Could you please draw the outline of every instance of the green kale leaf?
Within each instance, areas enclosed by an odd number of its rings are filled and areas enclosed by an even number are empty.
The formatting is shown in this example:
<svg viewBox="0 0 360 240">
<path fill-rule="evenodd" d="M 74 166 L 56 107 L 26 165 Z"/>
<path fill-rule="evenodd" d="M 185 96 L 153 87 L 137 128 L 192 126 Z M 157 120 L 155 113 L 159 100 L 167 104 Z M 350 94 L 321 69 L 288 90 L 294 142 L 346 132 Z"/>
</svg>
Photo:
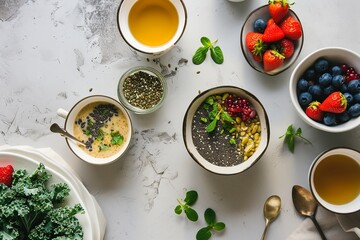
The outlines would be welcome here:
<svg viewBox="0 0 360 240">
<path fill-rule="evenodd" d="M 69 195 L 70 189 L 66 183 L 57 183 L 49 186 L 48 181 L 51 176 L 45 169 L 44 164 L 39 164 L 38 168 L 31 174 L 22 169 L 14 171 L 12 186 L 10 187 L 0 183 L 0 239 L 9 240 L 40 240 L 55 239 L 59 240 L 72 239 L 83 239 L 83 230 L 81 224 L 75 215 L 81 213 L 85 213 L 82 207 L 79 203 L 72 207 L 66 206 L 65 201 Z"/>
</svg>

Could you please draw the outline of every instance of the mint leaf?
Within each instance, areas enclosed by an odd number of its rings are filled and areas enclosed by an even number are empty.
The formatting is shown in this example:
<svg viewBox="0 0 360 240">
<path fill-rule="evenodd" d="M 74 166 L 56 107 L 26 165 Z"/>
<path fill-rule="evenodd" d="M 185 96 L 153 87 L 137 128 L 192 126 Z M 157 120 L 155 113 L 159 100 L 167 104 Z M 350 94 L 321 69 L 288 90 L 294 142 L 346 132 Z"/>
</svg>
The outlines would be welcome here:
<svg viewBox="0 0 360 240">
<path fill-rule="evenodd" d="M 206 131 L 209 133 L 215 130 L 216 128 L 217 123 L 218 119 L 216 118 L 214 118 L 211 123 L 207 126 Z"/>
<path fill-rule="evenodd" d="M 204 47 L 211 48 L 213 46 L 210 40 L 208 39 L 210 38 L 205 37 L 201 37 L 201 39 L 200 40 Z"/>
<path fill-rule="evenodd" d="M 204 61 L 206 58 L 207 51 L 210 49 L 207 47 L 199 47 L 196 51 L 192 59 L 192 61 L 195 65 L 199 65 L 204 62 Z"/>
<path fill-rule="evenodd" d="M 111 144 L 116 145 L 121 145 L 123 142 L 124 138 L 117 130 L 116 132 L 112 132 L 111 135 L 112 139 L 111 140 Z"/>
<path fill-rule="evenodd" d="M 188 191 L 186 194 L 186 196 L 184 200 L 187 204 L 187 205 L 191 206 L 195 203 L 198 198 L 198 193 L 196 191 L 192 190 L 193 191 Z"/>
<path fill-rule="evenodd" d="M 215 63 L 220 64 L 222 64 L 224 62 L 224 58 L 223 53 L 220 47 L 218 46 L 217 46 L 213 48 L 210 48 L 211 57 Z"/>
<path fill-rule="evenodd" d="M 214 224 L 215 224 L 216 219 L 216 215 L 214 211 L 215 210 L 213 210 L 210 208 L 206 209 L 206 210 L 204 214 L 204 217 L 207 224 L 211 226 Z"/>
<path fill-rule="evenodd" d="M 207 240 L 211 238 L 212 234 L 209 228 L 207 227 L 205 227 L 201 229 L 197 232 L 196 237 L 197 240 Z"/>
<path fill-rule="evenodd" d="M 193 209 L 189 207 L 188 208 L 184 210 L 186 215 L 188 219 L 194 222 L 198 220 L 198 216 L 197 212 Z"/>
</svg>

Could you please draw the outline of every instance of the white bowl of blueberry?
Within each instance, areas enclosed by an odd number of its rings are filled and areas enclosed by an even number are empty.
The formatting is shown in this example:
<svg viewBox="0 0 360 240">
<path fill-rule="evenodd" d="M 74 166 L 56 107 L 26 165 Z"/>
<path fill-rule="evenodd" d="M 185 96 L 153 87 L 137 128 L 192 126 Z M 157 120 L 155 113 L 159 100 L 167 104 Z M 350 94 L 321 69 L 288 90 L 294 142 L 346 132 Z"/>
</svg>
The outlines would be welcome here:
<svg viewBox="0 0 360 240">
<path fill-rule="evenodd" d="M 336 133 L 348 131 L 360 125 L 360 55 L 355 52 L 348 49 L 336 47 L 330 47 L 316 50 L 310 54 L 297 65 L 292 74 L 290 80 L 290 96 L 293 104 L 297 112 L 302 119 L 310 125 L 323 131 Z"/>
</svg>

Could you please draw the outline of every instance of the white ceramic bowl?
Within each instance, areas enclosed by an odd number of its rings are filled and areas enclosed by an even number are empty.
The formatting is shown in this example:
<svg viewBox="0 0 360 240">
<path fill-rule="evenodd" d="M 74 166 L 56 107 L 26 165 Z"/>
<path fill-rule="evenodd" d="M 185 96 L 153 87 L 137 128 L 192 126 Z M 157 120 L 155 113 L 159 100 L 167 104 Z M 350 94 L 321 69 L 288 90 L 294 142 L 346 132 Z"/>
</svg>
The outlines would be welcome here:
<svg viewBox="0 0 360 240">
<path fill-rule="evenodd" d="M 169 0 L 174 6 L 178 14 L 178 26 L 176 32 L 170 40 L 164 44 L 159 46 L 148 46 L 142 43 L 135 38 L 131 32 L 129 25 L 129 21 L 128 17 L 131 9 L 138 0 L 122 0 L 118 9 L 117 18 L 117 22 L 120 33 L 122 37 L 129 46 L 133 49 L 139 53 L 144 54 L 148 57 L 158 57 L 164 54 L 168 51 L 179 41 L 183 34 L 185 30 L 187 22 L 187 13 L 185 5 L 182 0 Z"/>
<path fill-rule="evenodd" d="M 205 91 L 196 96 L 189 106 L 183 120 L 183 139 L 187 150 L 191 157 L 201 166 L 211 172 L 223 175 L 231 175 L 243 172 L 255 164 L 262 156 L 267 148 L 269 142 L 270 136 L 269 122 L 267 114 L 262 104 L 254 95 L 247 91 L 237 87 L 231 86 L 220 86 Z M 236 165 L 230 166 L 221 166 L 211 163 L 200 154 L 194 143 L 192 130 L 194 114 L 201 105 L 209 96 L 221 94 L 224 93 L 232 93 L 247 100 L 256 111 L 259 117 L 261 128 L 261 140 L 253 155 L 246 160 Z M 231 157 L 238 153 L 235 150 L 227 152 Z"/>
<path fill-rule="evenodd" d="M 360 152 L 356 150 L 342 147 L 338 147 L 325 151 L 317 156 L 313 162 L 309 170 L 309 183 L 311 191 L 314 197 L 318 202 L 322 206 L 326 209 L 335 213 L 342 214 L 348 214 L 358 212 L 360 209 L 360 195 L 359 195 L 349 202 L 342 204 L 334 204 L 327 201 L 321 197 L 316 188 L 315 180 L 314 180 L 317 168 L 324 160 L 328 160 L 328 157 L 336 155 L 342 155 L 351 158 L 354 162 L 354 164 L 360 165 Z M 335 160 L 338 164 L 343 162 L 341 157 L 338 157 L 330 161 Z M 328 186 L 324 186 L 325 182 L 329 184 L 334 184 L 326 182 L 328 181 L 323 181 L 322 184 L 322 188 L 326 187 L 331 188 Z M 348 169 L 347 167 L 339 171 L 348 173 Z M 333 166 L 326 168 L 329 169 L 333 169 L 335 165 L 331 165 Z M 342 179 L 335 178 L 341 183 Z M 350 165 L 353 169 L 357 167 L 355 166 Z M 339 192 L 337 195 L 341 195 L 343 193 Z M 340 165 L 338 168 L 341 169 Z M 335 176 L 331 176 L 332 178 Z M 333 187 L 330 189 L 334 189 Z"/>
<path fill-rule="evenodd" d="M 97 102 L 113 104 L 120 110 L 120 114 L 124 115 L 127 122 L 128 128 L 128 133 L 124 137 L 124 141 L 121 149 L 113 155 L 105 158 L 99 158 L 92 156 L 87 153 L 72 140 L 65 138 L 68 145 L 70 149 L 77 157 L 86 162 L 97 165 L 102 165 L 111 163 L 119 159 L 127 150 L 129 148 L 133 132 L 132 122 L 128 112 L 119 102 L 112 98 L 106 96 L 100 95 L 92 95 L 94 96 L 89 96 L 82 99 L 78 102 L 68 111 L 61 108 L 57 111 L 58 115 L 66 120 L 65 121 L 64 127 L 70 134 L 74 135 L 73 132 L 76 119 L 77 115 L 83 108 L 89 104 Z"/>
<path fill-rule="evenodd" d="M 95 199 L 88 191 L 80 181 L 76 175 L 63 159 L 59 157 L 56 153 L 49 149 L 45 149 L 39 150 L 24 146 L 13 147 L 7 146 L 2 146 L 2 150 L 0 150 L 0 156 L 2 165 L 11 164 L 15 170 L 22 169 L 26 170 L 28 174 L 30 174 L 37 169 L 40 163 L 44 164 L 46 170 L 51 176 L 48 182 L 49 186 L 56 183 L 65 183 L 69 186 L 70 190 L 69 196 L 66 197 L 65 201 L 67 205 L 71 207 L 80 202 L 86 213 L 76 215 L 77 218 L 82 226 L 84 234 L 84 239 L 93 240 L 102 240 L 104 237 L 106 225 L 106 221 L 102 211 Z M 46 152 L 50 154 L 45 154 Z"/>
<path fill-rule="evenodd" d="M 302 49 L 303 44 L 304 40 L 304 32 L 302 27 L 302 35 L 300 39 L 294 41 L 294 47 L 295 47 L 293 55 L 288 59 L 284 59 L 284 64 L 280 67 L 271 71 L 267 72 L 264 71 L 262 62 L 258 62 L 253 59 L 251 52 L 247 49 L 246 44 L 246 37 L 247 33 L 254 31 L 253 24 L 256 20 L 260 18 L 266 21 L 271 18 L 268 9 L 268 5 L 264 5 L 256 9 L 251 12 L 245 21 L 242 27 L 240 35 L 240 43 L 243 54 L 246 60 L 251 67 L 257 71 L 269 75 L 276 75 L 284 71 L 290 67 L 297 59 Z M 293 10 L 289 9 L 289 16 L 291 16 L 301 23 L 301 21 Z"/>
<path fill-rule="evenodd" d="M 353 66 L 360 63 L 360 55 L 348 49 L 337 47 L 327 47 L 315 51 L 311 53 L 306 57 L 297 65 L 292 74 L 290 78 L 289 88 L 291 101 L 297 113 L 306 123 L 315 128 L 327 132 L 336 133 L 345 132 L 355 128 L 360 125 L 360 117 L 350 119 L 349 121 L 344 123 L 332 126 L 328 126 L 322 123 L 314 121 L 307 116 L 298 101 L 297 92 L 297 82 L 309 67 L 313 65 L 318 58 L 323 57 L 329 60 L 340 64 L 344 63 Z"/>
</svg>

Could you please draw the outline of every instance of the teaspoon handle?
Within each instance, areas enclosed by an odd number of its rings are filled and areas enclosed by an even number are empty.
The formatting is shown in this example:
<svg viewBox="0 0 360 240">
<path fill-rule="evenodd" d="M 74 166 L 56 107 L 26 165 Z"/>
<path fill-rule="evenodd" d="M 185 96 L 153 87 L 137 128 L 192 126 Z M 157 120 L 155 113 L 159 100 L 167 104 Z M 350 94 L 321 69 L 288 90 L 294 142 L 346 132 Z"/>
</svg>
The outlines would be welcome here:
<svg viewBox="0 0 360 240">
<path fill-rule="evenodd" d="M 314 215 L 310 216 L 310 217 L 314 224 L 321 237 L 322 240 L 327 240 L 327 239 L 322 230 L 315 217 L 315 215 Z"/>
<path fill-rule="evenodd" d="M 70 134 L 64 129 L 59 126 L 59 125 L 55 123 L 51 125 L 50 130 L 55 133 L 58 133 L 62 135 L 67 138 L 71 139 L 83 145 L 85 144 L 82 142 L 81 141 Z"/>
<path fill-rule="evenodd" d="M 265 226 L 263 233 L 261 237 L 261 240 L 265 240 L 265 238 L 269 224 L 269 223 L 267 220 Z"/>
</svg>

